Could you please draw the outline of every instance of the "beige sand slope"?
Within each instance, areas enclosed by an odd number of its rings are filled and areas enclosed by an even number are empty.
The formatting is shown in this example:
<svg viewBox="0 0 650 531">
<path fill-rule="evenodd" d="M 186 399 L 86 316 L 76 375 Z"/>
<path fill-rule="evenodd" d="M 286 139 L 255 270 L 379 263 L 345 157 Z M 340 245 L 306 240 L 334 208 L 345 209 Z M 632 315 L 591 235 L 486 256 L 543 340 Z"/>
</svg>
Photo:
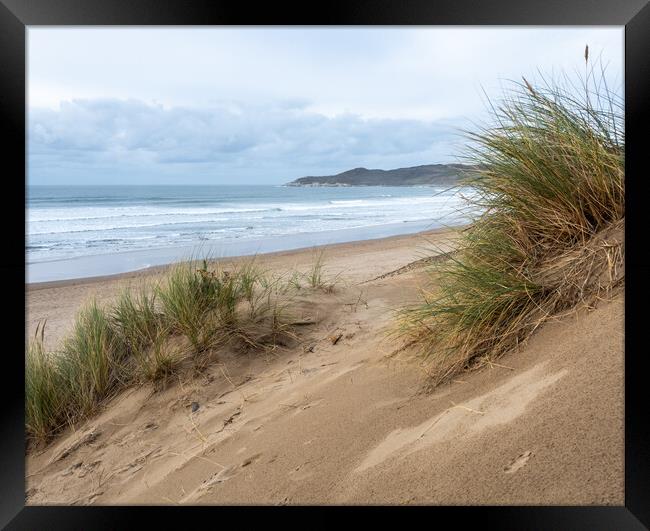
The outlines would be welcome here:
<svg viewBox="0 0 650 531">
<path fill-rule="evenodd" d="M 384 336 L 392 321 L 391 310 L 417 299 L 418 286 L 425 278 L 419 265 L 404 267 L 421 257 L 426 244 L 421 235 L 333 246 L 327 250 L 327 269 L 331 275 L 340 274 L 338 288 L 332 293 L 306 291 L 299 301 L 302 314 L 318 322 L 302 331 L 302 345 L 288 351 L 260 357 L 227 355 L 198 379 L 182 379 L 157 394 L 147 387 L 127 392 L 110 403 L 101 415 L 63 435 L 45 450 L 27 457 L 27 504 L 222 504 L 226 503 L 299 504 L 624 504 L 623 299 L 621 293 L 590 312 L 585 310 L 546 325 L 523 348 L 502 358 L 497 366 L 461 376 L 454 382 L 431 392 L 421 392 L 427 376 L 419 363 L 408 356 L 390 357 L 397 344 Z M 47 315 L 53 321 L 51 342 L 64 333 L 81 298 L 94 293 L 107 300 L 128 277 L 31 289 L 28 293 L 28 325 Z M 307 268 L 313 256 L 311 251 L 272 254 L 262 259 L 271 268 Z M 430 233 L 427 239 L 440 242 L 450 234 Z M 192 413 L 192 402 L 200 406 Z"/>
</svg>

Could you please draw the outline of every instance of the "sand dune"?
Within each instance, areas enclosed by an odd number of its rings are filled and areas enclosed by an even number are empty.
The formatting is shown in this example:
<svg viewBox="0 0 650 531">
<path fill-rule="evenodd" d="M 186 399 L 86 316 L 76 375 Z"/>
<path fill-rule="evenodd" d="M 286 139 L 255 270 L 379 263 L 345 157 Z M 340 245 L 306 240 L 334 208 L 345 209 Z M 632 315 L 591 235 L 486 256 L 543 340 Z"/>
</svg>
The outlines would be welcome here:
<svg viewBox="0 0 650 531">
<path fill-rule="evenodd" d="M 180 377 L 165 390 L 154 392 L 149 386 L 131 390 L 114 399 L 99 416 L 63 434 L 48 447 L 27 456 L 27 504 L 405 504 L 624 504 L 623 298 L 621 292 L 592 310 L 584 309 L 543 326 L 526 345 L 482 370 L 458 376 L 452 383 L 426 392 L 426 367 L 406 351 L 395 354 L 397 343 L 385 336 L 393 321 L 391 310 L 417 300 L 419 286 L 425 279 L 420 258 L 433 241 L 444 251 L 453 232 L 438 232 L 331 246 L 326 251 L 326 273 L 339 279 L 333 293 L 308 290 L 299 298 L 299 313 L 316 323 L 302 328 L 300 345 L 263 356 L 227 354 L 198 378 Z M 136 274 L 118 278 L 37 286 L 29 288 L 27 326 L 32 331 L 38 319 L 49 318 L 46 340 L 51 347 L 64 335 L 81 300 L 94 293 L 103 301 L 115 296 L 118 285 L 135 280 Z M 308 268 L 314 254 L 307 249 L 259 257 L 271 269 Z"/>
</svg>

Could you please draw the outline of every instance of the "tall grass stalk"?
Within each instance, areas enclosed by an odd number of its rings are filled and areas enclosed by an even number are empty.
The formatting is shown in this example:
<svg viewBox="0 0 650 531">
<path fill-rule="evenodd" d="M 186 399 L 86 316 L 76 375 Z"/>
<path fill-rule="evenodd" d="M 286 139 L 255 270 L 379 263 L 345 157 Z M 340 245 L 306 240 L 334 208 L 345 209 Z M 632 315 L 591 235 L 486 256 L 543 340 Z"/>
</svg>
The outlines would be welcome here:
<svg viewBox="0 0 650 531">
<path fill-rule="evenodd" d="M 311 288 L 319 288 L 323 286 L 323 278 L 324 256 L 324 250 L 315 251 L 313 263 L 310 270 L 307 272 L 306 276 L 308 284 Z"/>
</svg>

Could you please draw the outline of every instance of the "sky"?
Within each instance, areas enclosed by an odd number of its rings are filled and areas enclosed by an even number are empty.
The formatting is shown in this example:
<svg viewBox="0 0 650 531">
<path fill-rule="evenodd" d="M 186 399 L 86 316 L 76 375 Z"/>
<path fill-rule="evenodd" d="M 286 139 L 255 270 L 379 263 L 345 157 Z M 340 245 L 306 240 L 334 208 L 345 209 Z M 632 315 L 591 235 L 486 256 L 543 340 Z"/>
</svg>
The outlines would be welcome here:
<svg viewBox="0 0 650 531">
<path fill-rule="evenodd" d="M 389 169 L 424 164 L 457 162 L 465 144 L 462 131 L 487 118 L 486 96 L 496 101 L 512 80 L 584 73 L 584 48 L 605 65 L 610 87 L 623 91 L 623 27 L 475 27 L 161 27 L 28 27 L 28 184 L 280 184 L 306 175 L 329 175 L 357 167 Z"/>
</svg>

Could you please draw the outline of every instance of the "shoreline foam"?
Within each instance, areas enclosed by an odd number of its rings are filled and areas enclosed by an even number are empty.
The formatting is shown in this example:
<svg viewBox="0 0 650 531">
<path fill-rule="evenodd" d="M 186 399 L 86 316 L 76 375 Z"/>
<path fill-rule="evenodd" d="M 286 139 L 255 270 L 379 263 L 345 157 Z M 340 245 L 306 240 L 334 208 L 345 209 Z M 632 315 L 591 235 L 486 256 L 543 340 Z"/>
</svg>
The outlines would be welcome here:
<svg viewBox="0 0 650 531">
<path fill-rule="evenodd" d="M 207 242 L 201 246 L 183 246 L 95 255 L 58 260 L 30 263 L 26 264 L 26 284 L 30 286 L 59 281 L 116 277 L 116 275 L 143 272 L 158 267 L 162 267 L 194 257 L 201 259 L 205 253 L 215 259 L 222 259 L 303 250 L 308 248 L 360 242 L 372 240 L 449 230 L 454 227 L 445 227 L 431 228 L 432 221 L 416 223 L 399 223 L 368 227 L 279 236 L 256 240 L 228 242 Z M 404 232 L 405 226 L 409 227 L 410 231 Z"/>
</svg>

